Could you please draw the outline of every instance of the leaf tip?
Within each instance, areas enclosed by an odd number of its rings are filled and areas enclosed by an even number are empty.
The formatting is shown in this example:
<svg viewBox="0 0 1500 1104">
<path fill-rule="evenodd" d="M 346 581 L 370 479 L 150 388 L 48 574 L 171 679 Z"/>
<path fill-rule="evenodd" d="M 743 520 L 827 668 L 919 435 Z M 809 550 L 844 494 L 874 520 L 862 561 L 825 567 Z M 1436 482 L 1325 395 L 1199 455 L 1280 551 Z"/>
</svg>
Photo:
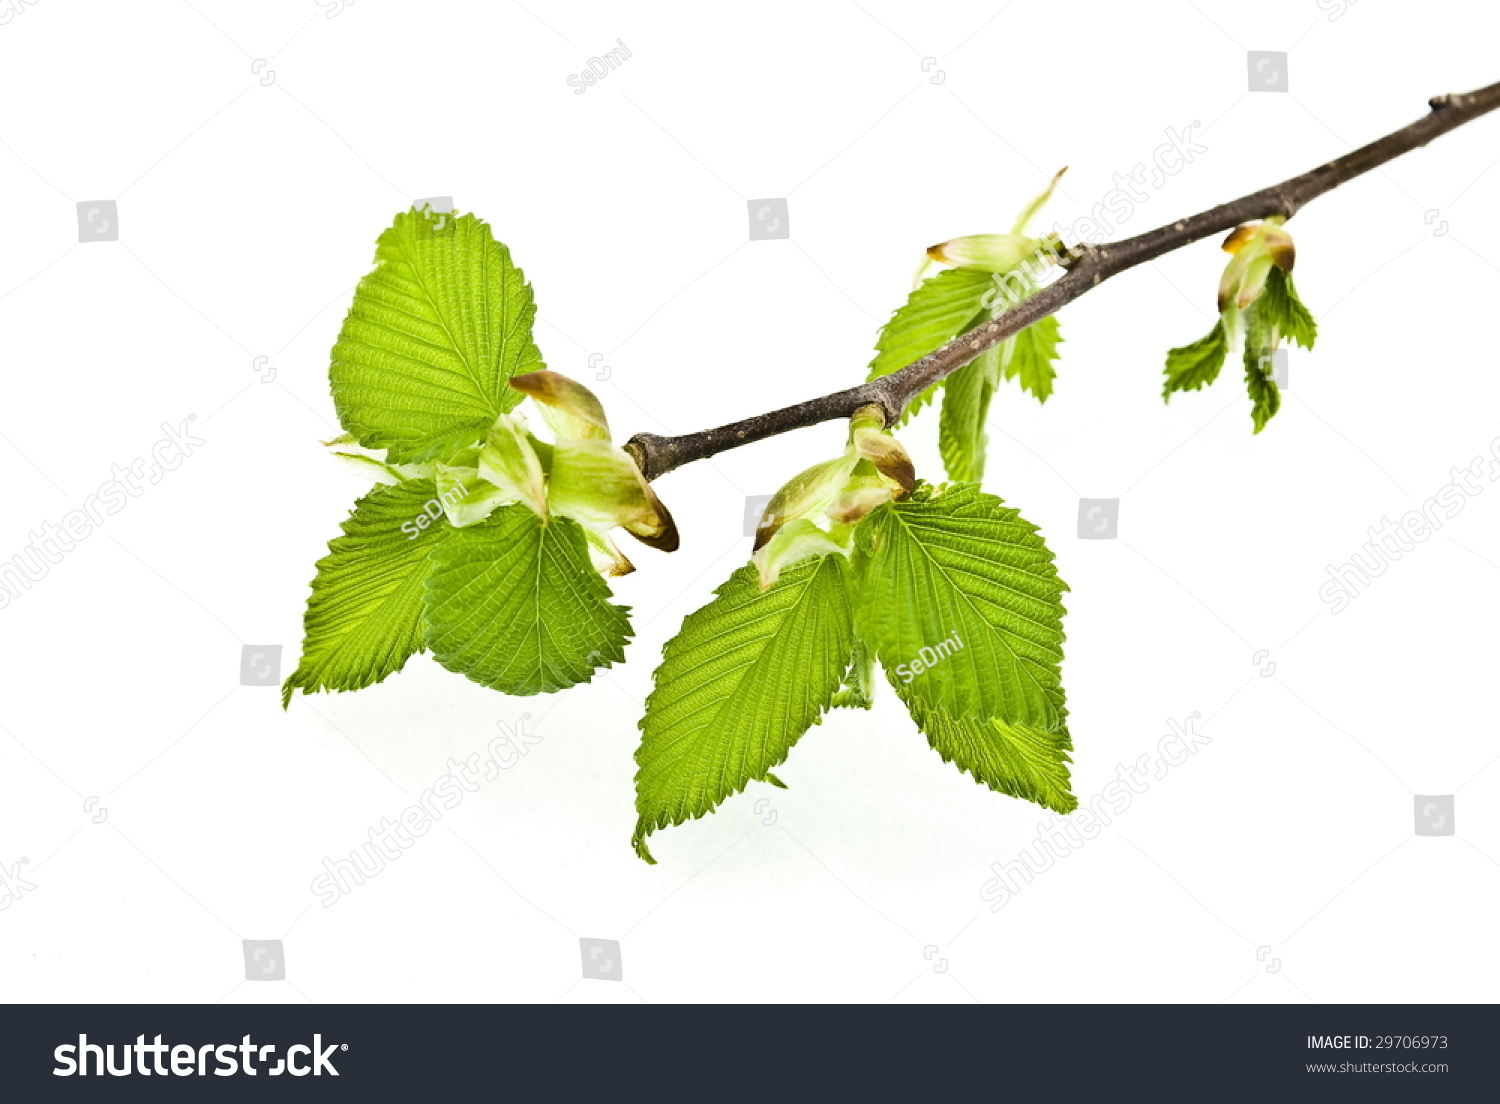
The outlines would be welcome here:
<svg viewBox="0 0 1500 1104">
<path fill-rule="evenodd" d="M 649 865 L 657 865 L 657 861 L 651 854 L 646 844 L 646 837 L 650 834 L 651 828 L 643 818 L 638 822 L 635 832 L 632 837 L 632 847 L 636 856 Z"/>
</svg>

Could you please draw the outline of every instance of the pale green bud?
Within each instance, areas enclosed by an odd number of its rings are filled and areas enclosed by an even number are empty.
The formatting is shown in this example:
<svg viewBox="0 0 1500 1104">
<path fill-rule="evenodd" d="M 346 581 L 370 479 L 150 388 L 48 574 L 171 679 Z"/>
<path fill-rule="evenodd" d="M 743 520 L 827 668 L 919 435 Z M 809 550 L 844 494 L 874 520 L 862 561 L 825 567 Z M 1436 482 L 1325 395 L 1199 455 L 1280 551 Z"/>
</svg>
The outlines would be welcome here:
<svg viewBox="0 0 1500 1104">
<path fill-rule="evenodd" d="M 621 526 L 644 542 L 670 552 L 677 546 L 676 526 L 628 453 L 604 440 L 573 440 L 555 445 L 547 489 L 549 505 L 556 513 L 573 518 L 586 528 L 601 533 Z"/>
<path fill-rule="evenodd" d="M 617 577 L 634 571 L 635 567 L 620 551 L 608 534 L 585 528 L 584 532 L 593 568 L 600 573 Z"/>
<path fill-rule="evenodd" d="M 780 528 L 772 539 L 753 554 L 752 562 L 757 568 L 761 590 L 765 590 L 775 582 L 784 568 L 807 558 L 832 554 L 848 555 L 848 550 L 833 540 L 829 534 L 803 517 L 791 521 Z"/>
<path fill-rule="evenodd" d="M 767 505 L 757 528 L 753 549 L 757 551 L 773 539 L 781 528 L 791 522 L 821 514 L 842 492 L 859 458 L 847 450 L 843 456 L 816 464 L 793 477 L 775 494 Z"/>
<path fill-rule="evenodd" d="M 511 378 L 510 386 L 524 393 L 537 403 L 544 419 L 559 442 L 568 439 L 609 441 L 611 437 L 606 417 L 601 403 L 588 388 L 556 372 L 541 370 Z"/>
<path fill-rule="evenodd" d="M 478 468 L 482 447 L 474 446 L 459 452 L 447 462 L 436 464 L 434 476 L 438 497 L 450 523 L 455 527 L 464 527 L 484 520 L 499 506 L 516 499 L 507 497 L 504 491 L 480 476 Z"/>
<path fill-rule="evenodd" d="M 601 569 L 617 575 L 634 569 L 603 534 L 621 526 L 644 543 L 664 551 L 675 551 L 680 542 L 674 521 L 631 457 L 612 443 L 604 407 L 590 389 L 558 373 L 542 370 L 512 378 L 510 385 L 533 399 L 556 439 L 552 447 L 534 443 L 535 450 L 549 449 L 541 458 L 547 474 L 546 497 L 552 511 L 578 521 L 590 535 L 591 545 L 607 565 Z"/>
<path fill-rule="evenodd" d="M 929 248 L 926 253 L 930 259 L 946 266 L 979 269 L 997 273 L 1007 272 L 1017 267 L 1035 253 L 1040 243 L 1034 239 L 1018 233 L 970 235 L 952 239 Z"/>
<path fill-rule="evenodd" d="M 501 414 L 491 428 L 477 458 L 478 476 L 499 490 L 503 502 L 522 502 L 544 521 L 548 516 L 545 471 L 521 416 Z"/>
<path fill-rule="evenodd" d="M 1232 309 L 1244 310 L 1256 299 L 1264 288 L 1273 265 L 1291 272 L 1295 259 L 1295 249 L 1290 234 L 1280 227 L 1281 220 L 1273 218 L 1258 224 L 1248 224 L 1237 227 L 1225 240 L 1221 248 L 1233 255 L 1220 280 L 1217 303 L 1220 314 Z"/>
<path fill-rule="evenodd" d="M 1045 189 L 1022 210 L 1010 233 L 970 235 L 953 239 L 930 247 L 914 278 L 914 286 L 920 285 L 935 266 L 943 266 L 978 269 L 1000 274 L 1011 272 L 1030 262 L 1042 265 L 1041 271 L 1054 262 L 1058 243 L 1052 236 L 1042 239 L 1032 238 L 1025 233 L 1026 226 L 1051 197 L 1067 168 L 1066 166 L 1055 174 Z"/>
<path fill-rule="evenodd" d="M 846 554 L 854 525 L 879 506 L 911 492 L 915 485 L 915 471 L 903 447 L 885 429 L 885 412 L 878 403 L 861 407 L 851 418 L 849 442 L 842 456 L 815 465 L 796 475 L 769 501 L 756 532 L 752 559 L 758 569 L 763 590 L 775 580 L 781 569 L 804 558 L 836 551 Z"/>
<path fill-rule="evenodd" d="M 903 494 L 909 494 L 915 487 L 915 469 L 904 447 L 886 431 L 884 409 L 878 404 L 870 404 L 857 411 L 851 421 L 851 448 L 860 459 L 870 461 L 882 477 Z"/>
</svg>

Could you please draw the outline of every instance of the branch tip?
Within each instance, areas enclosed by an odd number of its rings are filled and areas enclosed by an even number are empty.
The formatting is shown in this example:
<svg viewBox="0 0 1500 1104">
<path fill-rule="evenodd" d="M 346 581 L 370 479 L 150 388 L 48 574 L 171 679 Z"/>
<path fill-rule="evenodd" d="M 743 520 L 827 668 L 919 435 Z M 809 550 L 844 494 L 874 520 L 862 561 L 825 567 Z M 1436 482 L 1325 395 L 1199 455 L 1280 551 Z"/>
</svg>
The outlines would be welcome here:
<svg viewBox="0 0 1500 1104">
<path fill-rule="evenodd" d="M 853 415 L 861 407 L 878 404 L 886 417 L 886 429 L 895 424 L 915 397 L 996 344 L 1063 307 L 1111 277 L 1194 242 L 1231 230 L 1239 224 L 1278 216 L 1288 220 L 1312 200 L 1500 106 L 1500 82 L 1466 93 L 1430 97 L 1428 115 L 1301 175 L 1136 236 L 1100 245 L 1083 243 L 1067 247 L 1057 263 L 1066 274 L 972 331 L 967 331 L 931 353 L 894 372 L 861 385 L 713 429 L 672 437 L 638 433 L 622 446 L 649 481 L 690 462 L 778 434 Z"/>
</svg>

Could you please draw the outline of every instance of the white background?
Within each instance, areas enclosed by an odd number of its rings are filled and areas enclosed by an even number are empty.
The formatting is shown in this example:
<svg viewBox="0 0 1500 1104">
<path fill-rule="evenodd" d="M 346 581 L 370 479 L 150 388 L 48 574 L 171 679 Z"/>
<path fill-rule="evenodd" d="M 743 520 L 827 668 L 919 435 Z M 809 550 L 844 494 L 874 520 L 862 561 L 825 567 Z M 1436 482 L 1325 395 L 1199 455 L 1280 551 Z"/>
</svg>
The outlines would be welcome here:
<svg viewBox="0 0 1500 1104">
<path fill-rule="evenodd" d="M 238 685 L 242 644 L 281 644 L 292 669 L 312 566 L 361 488 L 317 444 L 335 433 L 326 355 L 380 230 L 413 198 L 446 195 L 489 221 L 537 288 L 539 344 L 550 367 L 588 381 L 595 352 L 616 433 L 691 431 L 858 382 L 879 324 L 903 300 L 922 248 L 955 235 L 1003 230 L 1055 168 L 1072 166 L 1047 215 L 1068 225 L 1193 120 L 1207 153 L 1162 185 L 1119 232 L 1132 234 L 1309 168 L 1422 115 L 1428 96 L 1496 81 L 1497 15 L 1484 3 L 1107 3 L 645 5 L 271 2 L 39 0 L 0 25 L 0 432 L 2 560 L 192 413 L 206 446 L 82 542 L 0 614 L 0 860 L 35 885 L 0 913 L 0 998 L 65 1001 L 1479 1001 L 1497 996 L 1500 785 L 1493 704 L 1500 492 L 1489 487 L 1335 617 L 1317 590 L 1381 520 L 1417 507 L 1500 436 L 1495 320 L 1500 294 L 1500 116 L 1482 119 L 1312 204 L 1294 220 L 1299 288 L 1322 328 L 1316 353 L 1294 352 L 1284 411 L 1256 438 L 1235 362 L 1209 391 L 1160 401 L 1163 354 L 1208 330 L 1223 253 L 1207 241 L 1122 276 L 1064 310 L 1060 383 L 1045 408 L 1011 388 L 996 398 L 988 485 L 1041 527 L 1069 584 L 1067 662 L 1077 793 L 1085 802 L 1195 710 L 1211 743 L 995 913 L 979 889 L 1045 822 L 1039 808 L 991 793 L 937 759 L 886 688 L 873 714 L 840 711 L 806 736 L 779 772 L 789 791 L 757 784 L 709 818 L 655 836 L 655 868 L 631 855 L 634 727 L 663 643 L 748 554 L 743 501 L 841 448 L 843 427 L 831 423 L 690 466 L 657 484 L 684 532 L 678 554 L 630 549 L 640 569 L 615 587 L 637 613 L 626 666 L 557 697 L 509 700 L 419 658 L 376 689 L 279 705 L 276 689 Z M 323 909 L 309 883 L 446 772 L 523 715 L 541 742 L 367 884 Z M 287 982 L 245 982 L 241 939 L 285 939 Z M 1289 50 L 1289 93 L 1247 93 L 1247 49 Z M 1414 838 L 1413 795 L 1456 795 L 1457 836 Z M 579 938 L 620 939 L 624 984 L 581 979 Z M 1077 539 L 1079 497 L 1121 497 L 1119 540 Z M 791 239 L 747 242 L 747 201 L 788 197 Z M 76 202 L 116 199 L 120 241 L 77 243 Z M 581 96 L 565 80 L 621 39 L 632 57 Z M 927 416 L 903 436 L 926 477 L 941 478 Z"/>
</svg>

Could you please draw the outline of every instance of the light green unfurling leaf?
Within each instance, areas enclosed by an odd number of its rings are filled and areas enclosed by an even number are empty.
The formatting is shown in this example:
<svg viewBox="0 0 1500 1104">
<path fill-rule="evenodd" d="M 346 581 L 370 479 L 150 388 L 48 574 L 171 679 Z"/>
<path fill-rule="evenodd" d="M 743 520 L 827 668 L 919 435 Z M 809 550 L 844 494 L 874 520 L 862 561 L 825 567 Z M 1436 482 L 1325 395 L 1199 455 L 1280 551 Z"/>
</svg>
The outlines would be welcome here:
<svg viewBox="0 0 1500 1104">
<path fill-rule="evenodd" d="M 1168 350 L 1163 397 L 1166 402 L 1173 392 L 1197 390 L 1213 382 L 1221 370 L 1228 353 L 1228 342 L 1222 318 L 1205 337 L 1188 345 Z"/>
<path fill-rule="evenodd" d="M 1012 347 L 1002 357 L 1005 379 L 1016 379 L 1021 387 L 1043 403 L 1052 393 L 1056 372 L 1053 362 L 1059 358 L 1058 346 L 1062 341 L 1059 322 L 1055 315 L 1048 315 L 1033 323 L 1002 344 L 1008 344 Z"/>
<path fill-rule="evenodd" d="M 992 273 L 978 269 L 951 268 L 929 278 L 911 292 L 905 305 L 898 309 L 881 330 L 867 378 L 872 380 L 900 369 L 932 352 L 960 333 L 983 321 L 987 314 L 981 312 L 981 301 L 993 286 Z M 932 398 L 934 388 L 929 388 L 908 405 L 904 422 Z"/>
<path fill-rule="evenodd" d="M 505 502 L 521 502 L 540 518 L 547 518 L 549 510 L 546 475 L 541 456 L 533 445 L 533 439 L 520 415 L 500 415 L 489 429 L 476 458 L 477 474 L 489 484 L 499 489 Z M 468 449 L 461 455 L 468 456 Z"/>
<path fill-rule="evenodd" d="M 856 640 L 852 660 L 842 688 L 835 695 L 831 704 L 833 708 L 848 708 L 868 710 L 873 707 L 874 683 L 874 657 L 862 643 Z"/>
<path fill-rule="evenodd" d="M 1256 304 L 1268 323 L 1274 326 L 1282 337 L 1308 350 L 1313 348 L 1317 334 L 1317 326 L 1313 317 L 1298 297 L 1291 274 L 1274 267 Z"/>
<path fill-rule="evenodd" d="M 482 449 L 478 446 L 472 446 L 457 454 L 447 463 L 435 463 L 435 479 L 438 496 L 450 523 L 456 527 L 472 525 L 486 517 L 498 506 L 516 499 L 480 476 L 478 464 Z"/>
<path fill-rule="evenodd" d="M 832 539 L 828 533 L 806 518 L 796 518 L 781 528 L 766 544 L 753 553 L 752 562 L 756 568 L 762 589 L 772 586 L 785 568 L 809 558 L 831 555 L 847 556 L 847 550 Z"/>
<path fill-rule="evenodd" d="M 1255 434 L 1261 432 L 1269 421 L 1279 410 L 1281 402 L 1279 388 L 1274 378 L 1272 355 L 1277 346 L 1277 334 L 1266 318 L 1261 299 L 1257 300 L 1246 313 L 1246 329 L 1244 350 L 1245 378 L 1248 393 L 1252 403 L 1252 417 Z"/>
<path fill-rule="evenodd" d="M 987 442 L 986 422 L 999 371 L 998 367 L 1003 341 L 944 379 L 939 426 L 939 451 L 948 477 L 955 482 L 980 482 L 984 472 Z"/>
</svg>

